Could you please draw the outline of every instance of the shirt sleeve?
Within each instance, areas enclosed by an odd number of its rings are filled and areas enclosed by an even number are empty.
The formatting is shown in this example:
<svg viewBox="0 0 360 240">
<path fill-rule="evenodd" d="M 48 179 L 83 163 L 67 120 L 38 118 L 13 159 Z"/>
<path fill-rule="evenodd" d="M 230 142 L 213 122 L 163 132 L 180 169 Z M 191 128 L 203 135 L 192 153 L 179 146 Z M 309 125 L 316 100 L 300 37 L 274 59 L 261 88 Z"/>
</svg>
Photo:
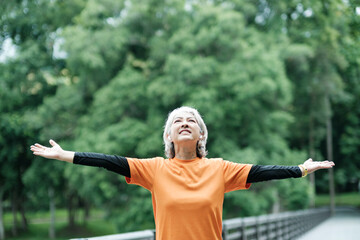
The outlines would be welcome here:
<svg viewBox="0 0 360 240">
<path fill-rule="evenodd" d="M 251 183 L 265 181 L 276 179 L 297 178 L 302 177 L 302 173 L 299 167 L 297 166 L 290 166 L 268 165 L 253 165 L 250 171 L 248 176 L 247 183 Z"/>
<path fill-rule="evenodd" d="M 225 192 L 227 192 L 244 189 L 248 189 L 251 185 L 251 183 L 247 183 L 247 181 L 248 175 L 252 166 L 252 164 L 241 164 L 228 161 L 222 161 L 223 167 L 225 186 Z"/>
<path fill-rule="evenodd" d="M 129 184 L 135 184 L 141 186 L 150 191 L 152 190 L 153 184 L 154 179 L 158 163 L 158 162 L 160 158 L 139 159 L 135 158 L 127 158 L 128 164 L 129 164 L 131 177 L 126 177 L 126 182 Z"/>
<path fill-rule="evenodd" d="M 75 152 L 73 163 L 76 164 L 90 166 L 101 167 L 107 169 L 107 170 L 115 172 L 124 176 L 130 177 L 130 171 L 128 163 L 126 158 L 124 157 L 119 156 L 115 155 L 108 155 L 99 153 L 81 152 Z"/>
</svg>

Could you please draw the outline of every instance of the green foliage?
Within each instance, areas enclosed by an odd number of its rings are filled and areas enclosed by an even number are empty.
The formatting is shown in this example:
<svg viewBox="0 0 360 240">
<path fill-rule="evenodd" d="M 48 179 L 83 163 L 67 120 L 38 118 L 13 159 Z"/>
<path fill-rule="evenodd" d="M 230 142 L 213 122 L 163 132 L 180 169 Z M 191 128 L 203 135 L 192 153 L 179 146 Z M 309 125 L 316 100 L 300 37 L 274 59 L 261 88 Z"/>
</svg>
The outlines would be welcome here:
<svg viewBox="0 0 360 240">
<path fill-rule="evenodd" d="M 166 1 L 54 0 L 25 1 L 5 1 L 1 10 L 0 43 L 10 38 L 16 46 L 16 57 L 0 62 L 0 179 L 5 201 L 10 202 L 14 188 L 20 201 L 30 208 L 48 208 L 48 189 L 56 189 L 56 205 L 65 207 L 74 198 L 76 207 L 93 206 L 105 208 L 110 218 L 121 232 L 154 227 L 150 193 L 140 188 L 127 185 L 122 177 L 101 169 L 68 165 L 34 158 L 27 149 L 34 141 L 46 144 L 49 138 L 56 139 L 64 149 L 141 157 L 163 156 L 162 134 L 164 121 L 169 111 L 182 105 L 195 106 L 202 114 L 209 130 L 208 148 L 210 157 L 219 157 L 239 163 L 297 165 L 313 154 L 320 160 L 326 155 L 324 119 L 333 115 L 335 174 L 338 189 L 342 191 L 353 190 L 359 180 L 360 161 L 358 151 L 360 145 L 359 78 L 359 18 L 354 0 L 347 2 L 336 0 L 326 2 L 298 1 Z M 279 205 L 281 210 L 307 208 L 313 192 L 306 178 L 253 184 L 250 190 L 225 194 L 224 218 L 269 213 Z M 316 174 L 317 190 L 326 191 L 328 186 L 326 171 Z M 324 104 L 324 99 L 330 97 L 332 108 Z M 64 55 L 57 56 L 59 49 Z"/>
<path fill-rule="evenodd" d="M 129 117 L 141 119 L 144 118 L 145 113 L 142 112 L 148 101 L 146 90 L 147 82 L 144 76 L 127 66 L 123 71 L 113 78 L 109 84 L 97 91 L 94 97 L 94 101 L 88 117 L 83 120 L 84 124 L 88 128 L 95 130 L 113 124 L 117 124 L 123 119 Z"/>
<path fill-rule="evenodd" d="M 113 211 L 110 216 L 115 223 L 118 232 L 125 232 L 132 231 L 135 229 L 143 230 L 141 229 L 153 229 L 155 228 L 153 211 L 151 198 L 151 194 L 147 190 L 143 189 L 136 190 L 134 195 L 132 195 L 131 199 L 124 208 L 120 211 Z M 141 214 L 138 213 L 141 208 Z"/>
<path fill-rule="evenodd" d="M 254 216 L 264 214 L 268 212 L 271 208 L 271 204 L 274 203 L 274 199 L 271 195 L 271 192 L 268 190 L 260 192 L 252 191 L 240 191 L 232 192 L 225 194 L 224 206 L 224 219 L 230 218 L 250 216 Z"/>
<path fill-rule="evenodd" d="M 312 193 L 311 189 L 307 186 L 309 186 L 309 181 L 306 179 L 292 179 L 288 181 L 281 181 L 279 184 L 279 191 L 280 203 L 281 201 L 283 209 L 294 210 L 306 208 L 309 205 L 310 197 Z"/>
</svg>

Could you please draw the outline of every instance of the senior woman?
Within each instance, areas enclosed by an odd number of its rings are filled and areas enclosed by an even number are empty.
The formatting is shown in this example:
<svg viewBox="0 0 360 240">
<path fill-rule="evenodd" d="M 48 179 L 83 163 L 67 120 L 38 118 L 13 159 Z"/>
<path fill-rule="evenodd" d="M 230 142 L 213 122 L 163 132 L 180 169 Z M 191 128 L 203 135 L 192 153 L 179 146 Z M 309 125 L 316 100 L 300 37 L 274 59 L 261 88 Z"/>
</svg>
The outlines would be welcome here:
<svg viewBox="0 0 360 240">
<path fill-rule="evenodd" d="M 334 167 L 334 163 L 329 161 L 315 162 L 309 159 L 299 166 L 288 166 L 239 164 L 227 161 L 220 158 L 206 158 L 206 143 L 208 135 L 205 123 L 196 109 L 188 107 L 180 107 L 170 113 L 166 122 L 163 136 L 166 158 L 158 157 L 146 159 L 140 159 L 94 153 L 82 153 L 63 150 L 56 142 L 50 139 L 51 149 L 38 144 L 31 146 L 33 153 L 40 156 L 77 164 L 102 167 L 125 176 L 127 183 L 139 185 L 151 191 L 156 231 L 156 239 L 163 240 L 203 239 L 210 240 L 222 240 L 222 214 L 224 193 L 242 189 L 248 189 L 252 183 L 266 180 L 303 177 L 317 170 Z"/>
</svg>

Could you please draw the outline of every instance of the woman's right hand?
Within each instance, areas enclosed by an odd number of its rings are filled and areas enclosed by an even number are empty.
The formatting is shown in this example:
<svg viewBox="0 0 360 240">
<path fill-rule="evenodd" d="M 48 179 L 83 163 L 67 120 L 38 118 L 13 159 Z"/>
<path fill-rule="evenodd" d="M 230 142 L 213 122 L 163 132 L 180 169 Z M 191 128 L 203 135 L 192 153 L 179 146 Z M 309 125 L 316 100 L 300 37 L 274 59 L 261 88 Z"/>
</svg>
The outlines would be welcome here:
<svg viewBox="0 0 360 240">
<path fill-rule="evenodd" d="M 74 152 L 66 151 L 61 148 L 59 144 L 57 144 L 54 140 L 50 140 L 49 143 L 50 143 L 52 147 L 50 148 L 37 143 L 31 146 L 31 151 L 33 151 L 33 154 L 39 156 L 51 159 L 54 159 L 63 161 L 72 162 L 74 156 Z"/>
</svg>

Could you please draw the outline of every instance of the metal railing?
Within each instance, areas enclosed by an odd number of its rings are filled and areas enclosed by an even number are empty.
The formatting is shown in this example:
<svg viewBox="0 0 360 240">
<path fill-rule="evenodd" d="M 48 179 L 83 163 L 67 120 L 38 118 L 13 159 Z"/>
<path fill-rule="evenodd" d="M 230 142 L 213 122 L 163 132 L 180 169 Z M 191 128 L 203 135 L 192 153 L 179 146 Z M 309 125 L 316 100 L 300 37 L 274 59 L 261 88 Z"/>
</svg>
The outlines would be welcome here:
<svg viewBox="0 0 360 240">
<path fill-rule="evenodd" d="M 321 209 L 300 210 L 302 211 L 286 212 L 277 214 L 263 215 L 255 217 L 236 218 L 223 221 L 223 240 L 233 240 L 237 239 L 242 240 L 282 240 L 295 239 L 319 224 L 330 216 L 330 209 L 326 208 L 319 208 Z"/>
<path fill-rule="evenodd" d="M 249 217 L 229 219 L 223 221 L 223 240 L 286 240 L 295 239 L 319 224 L 330 216 L 330 208 L 319 208 L 315 209 L 304 210 L 257 216 L 258 217 Z M 146 230 L 128 233 L 86 238 L 71 239 L 73 240 L 151 240 L 155 240 L 155 230 Z"/>
</svg>

